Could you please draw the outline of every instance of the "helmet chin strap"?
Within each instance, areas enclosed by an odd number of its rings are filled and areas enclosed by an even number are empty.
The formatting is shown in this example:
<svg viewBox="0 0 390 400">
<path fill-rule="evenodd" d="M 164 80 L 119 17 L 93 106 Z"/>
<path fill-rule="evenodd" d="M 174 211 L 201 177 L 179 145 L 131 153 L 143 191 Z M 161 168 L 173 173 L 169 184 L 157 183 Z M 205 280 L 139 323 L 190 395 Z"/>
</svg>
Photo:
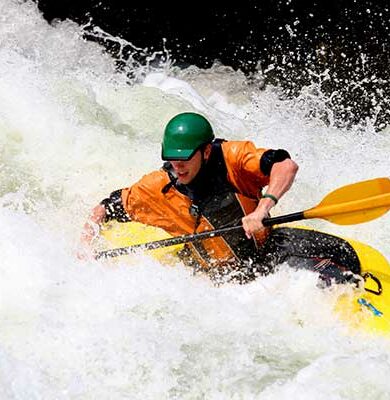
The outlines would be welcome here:
<svg viewBox="0 0 390 400">
<path fill-rule="evenodd" d="M 199 171 L 198 172 L 197 176 L 202 172 L 203 172 L 206 167 L 208 159 L 205 158 L 205 149 L 201 149 L 201 166 Z"/>
</svg>

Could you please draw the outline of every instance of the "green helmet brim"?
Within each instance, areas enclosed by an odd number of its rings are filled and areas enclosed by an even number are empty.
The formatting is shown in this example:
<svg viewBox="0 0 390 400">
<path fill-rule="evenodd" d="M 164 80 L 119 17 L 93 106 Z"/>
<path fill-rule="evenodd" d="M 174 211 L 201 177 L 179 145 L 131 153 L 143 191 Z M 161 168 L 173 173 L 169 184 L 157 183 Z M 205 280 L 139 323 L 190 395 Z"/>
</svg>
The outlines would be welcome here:
<svg viewBox="0 0 390 400">
<path fill-rule="evenodd" d="M 163 147 L 162 152 L 162 160 L 167 161 L 187 161 L 192 158 L 198 149 L 164 149 Z"/>
</svg>

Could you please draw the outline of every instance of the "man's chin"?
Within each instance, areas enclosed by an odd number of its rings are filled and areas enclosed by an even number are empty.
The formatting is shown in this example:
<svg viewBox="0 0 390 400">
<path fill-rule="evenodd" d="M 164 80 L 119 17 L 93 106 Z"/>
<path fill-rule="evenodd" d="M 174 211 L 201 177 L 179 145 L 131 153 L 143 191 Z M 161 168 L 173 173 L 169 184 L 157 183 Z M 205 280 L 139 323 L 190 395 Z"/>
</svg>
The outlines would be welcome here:
<svg viewBox="0 0 390 400">
<path fill-rule="evenodd" d="M 178 182 L 181 184 L 186 184 L 190 183 L 191 179 L 186 175 L 187 176 L 179 177 L 178 178 Z"/>
</svg>

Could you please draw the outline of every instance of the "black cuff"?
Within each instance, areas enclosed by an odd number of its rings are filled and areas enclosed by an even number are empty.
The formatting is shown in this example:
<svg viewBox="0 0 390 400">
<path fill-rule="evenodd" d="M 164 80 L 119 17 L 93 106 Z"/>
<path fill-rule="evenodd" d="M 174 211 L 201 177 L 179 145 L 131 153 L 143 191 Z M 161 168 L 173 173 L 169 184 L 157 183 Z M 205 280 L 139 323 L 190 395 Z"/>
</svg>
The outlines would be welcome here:
<svg viewBox="0 0 390 400">
<path fill-rule="evenodd" d="M 275 150 L 271 149 L 264 152 L 260 160 L 260 169 L 262 173 L 266 176 L 269 176 L 271 172 L 272 167 L 275 163 L 283 161 L 286 159 L 290 159 L 291 158 L 289 154 L 286 150 L 281 149 Z"/>
<path fill-rule="evenodd" d="M 122 189 L 115 191 L 111 193 L 109 197 L 101 201 L 100 204 L 104 206 L 106 214 L 105 222 L 112 220 L 116 220 L 119 222 L 129 222 L 130 219 L 123 206 L 121 195 Z"/>
</svg>

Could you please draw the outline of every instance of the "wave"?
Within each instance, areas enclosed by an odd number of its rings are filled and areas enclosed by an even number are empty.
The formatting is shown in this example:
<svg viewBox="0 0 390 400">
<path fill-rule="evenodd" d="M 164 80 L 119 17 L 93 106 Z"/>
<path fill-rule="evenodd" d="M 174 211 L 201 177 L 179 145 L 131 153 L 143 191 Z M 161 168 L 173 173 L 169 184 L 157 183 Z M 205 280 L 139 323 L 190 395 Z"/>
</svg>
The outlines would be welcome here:
<svg viewBox="0 0 390 400">
<path fill-rule="evenodd" d="M 283 268 L 277 273 L 251 285 L 214 288 L 208 282 L 192 276 L 182 265 L 163 266 L 142 252 L 126 263 L 79 262 L 74 255 L 80 231 L 89 210 L 112 190 L 129 185 L 145 173 L 160 166 L 160 140 L 165 123 L 177 112 L 195 110 L 204 113 L 214 124 L 218 137 L 253 140 L 258 146 L 286 148 L 301 166 L 295 185 L 274 213 L 294 212 L 312 205 L 337 186 L 389 174 L 387 155 L 390 150 L 388 129 L 376 130 L 373 123 L 343 127 L 338 126 L 326 96 L 311 86 L 292 99 L 282 98 L 280 88 L 268 84 L 262 87 L 260 73 L 248 78 L 245 73 L 218 63 L 209 68 L 190 67 L 180 68 L 168 59 L 157 64 L 123 59 L 126 69 L 101 44 L 85 39 L 86 28 L 71 21 L 47 23 L 35 4 L 29 1 L 3 0 L 0 4 L 2 22 L 0 29 L 0 250 L 3 259 L 0 265 L 0 394 L 3 399 L 60 398 L 220 398 L 284 398 L 293 393 L 300 397 L 364 397 L 363 382 L 377 398 L 388 393 L 388 344 L 380 339 L 358 336 L 350 337 L 331 311 L 338 293 L 317 290 L 314 277 L 306 271 L 295 273 Z M 367 242 L 390 256 L 387 245 L 389 232 L 386 216 L 361 226 L 340 227 L 313 221 L 314 227 Z"/>
</svg>

